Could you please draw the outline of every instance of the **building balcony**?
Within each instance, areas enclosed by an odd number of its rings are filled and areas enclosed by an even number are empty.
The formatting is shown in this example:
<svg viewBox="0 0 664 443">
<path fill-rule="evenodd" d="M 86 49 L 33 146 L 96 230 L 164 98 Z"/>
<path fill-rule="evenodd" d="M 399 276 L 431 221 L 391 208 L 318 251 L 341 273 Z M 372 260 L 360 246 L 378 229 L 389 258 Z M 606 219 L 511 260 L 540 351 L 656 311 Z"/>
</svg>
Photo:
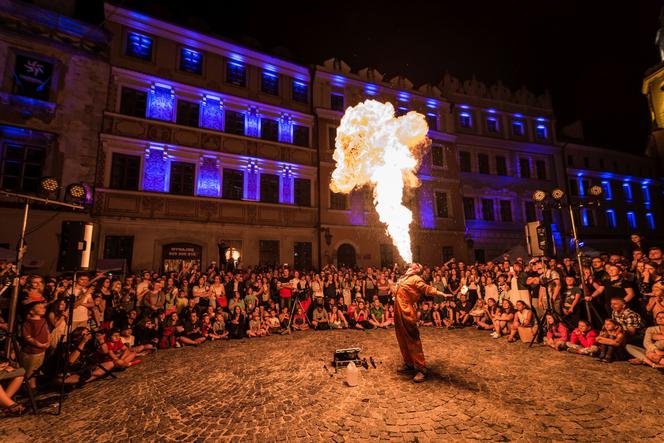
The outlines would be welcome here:
<svg viewBox="0 0 664 443">
<path fill-rule="evenodd" d="M 169 220 L 209 223 L 295 227 L 311 228 L 317 225 L 317 209 L 313 207 L 301 207 L 282 204 L 272 204 L 249 201 L 244 201 L 144 192 L 96 188 L 93 211 L 93 216 L 140 218 L 144 219 Z"/>
<path fill-rule="evenodd" d="M 304 165 L 317 166 L 316 150 L 295 145 L 276 142 L 217 131 L 185 126 L 162 121 L 135 117 L 105 111 L 103 125 L 104 133 L 150 141 L 163 144 L 192 147 L 210 151 L 253 157 Z"/>
</svg>

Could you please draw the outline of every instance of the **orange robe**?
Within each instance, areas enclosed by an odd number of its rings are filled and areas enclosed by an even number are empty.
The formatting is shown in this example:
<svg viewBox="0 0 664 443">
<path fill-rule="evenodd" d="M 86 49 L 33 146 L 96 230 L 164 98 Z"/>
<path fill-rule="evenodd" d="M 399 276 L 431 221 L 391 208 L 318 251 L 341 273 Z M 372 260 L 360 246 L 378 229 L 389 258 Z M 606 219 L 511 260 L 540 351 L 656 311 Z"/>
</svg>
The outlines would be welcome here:
<svg viewBox="0 0 664 443">
<path fill-rule="evenodd" d="M 398 283 L 395 298 L 395 306 L 394 319 L 396 336 L 403 358 L 405 364 L 421 369 L 425 368 L 425 360 L 417 322 L 418 322 L 417 313 L 414 304 L 418 302 L 423 295 L 431 296 L 435 295 L 439 292 L 433 287 L 426 284 L 420 276 L 414 274 L 404 278 Z"/>
</svg>

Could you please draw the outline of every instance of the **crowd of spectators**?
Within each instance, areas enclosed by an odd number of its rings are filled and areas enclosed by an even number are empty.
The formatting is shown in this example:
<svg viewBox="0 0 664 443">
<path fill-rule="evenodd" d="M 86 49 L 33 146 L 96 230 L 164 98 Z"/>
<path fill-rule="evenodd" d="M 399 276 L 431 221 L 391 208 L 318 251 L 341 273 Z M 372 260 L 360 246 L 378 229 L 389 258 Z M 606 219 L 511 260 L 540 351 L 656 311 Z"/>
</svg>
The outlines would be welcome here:
<svg viewBox="0 0 664 443">
<path fill-rule="evenodd" d="M 202 345 L 206 341 L 263 337 L 306 330 L 347 329 L 367 330 L 392 327 L 394 319 L 393 295 L 403 267 L 354 269 L 325 266 L 320 272 L 283 267 L 223 270 L 214 262 L 204 270 L 192 265 L 177 272 L 160 273 L 146 270 L 136 275 L 119 276 L 105 274 L 50 277 L 27 275 L 20 277 L 20 306 L 18 327 L 20 351 L 14 356 L 25 373 L 17 377 L 11 364 L 0 362 L 0 387 L 0 406 L 8 416 L 20 414 L 24 408 L 12 399 L 25 379 L 34 387 L 42 390 L 47 382 L 78 386 L 140 363 L 144 355 L 160 350 Z M 661 247 L 640 248 L 639 237 L 633 238 L 635 246 L 631 256 L 602 254 L 585 260 L 582 270 L 572 258 L 503 259 L 485 263 L 465 263 L 452 259 L 443 264 L 424 267 L 423 278 L 446 296 L 423 300 L 418 305 L 419 325 L 433 328 L 475 328 L 486 331 L 492 338 L 526 342 L 542 337 L 541 344 L 556 350 L 594 357 L 605 363 L 628 359 L 633 364 L 644 364 L 661 369 L 664 365 L 664 269 Z M 0 277 L 9 281 L 15 269 L 9 262 L 0 268 Z M 62 361 L 67 353 L 69 365 L 64 375 Z M 71 319 L 71 336 L 65 333 Z M 0 329 L 8 329 L 1 319 Z"/>
</svg>

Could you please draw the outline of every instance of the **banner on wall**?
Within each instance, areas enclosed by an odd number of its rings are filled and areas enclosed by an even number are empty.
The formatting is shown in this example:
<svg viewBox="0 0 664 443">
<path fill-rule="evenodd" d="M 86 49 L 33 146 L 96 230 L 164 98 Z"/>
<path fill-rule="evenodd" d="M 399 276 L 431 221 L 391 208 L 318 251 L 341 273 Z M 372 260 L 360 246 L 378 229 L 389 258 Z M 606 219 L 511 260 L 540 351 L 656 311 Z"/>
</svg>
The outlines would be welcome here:
<svg viewBox="0 0 664 443">
<path fill-rule="evenodd" d="M 202 254 L 202 247 L 196 244 L 184 243 L 171 243 L 163 246 L 162 253 L 162 267 L 165 272 L 178 272 L 185 268 L 191 268 L 195 266 L 199 269 L 201 268 Z"/>
</svg>

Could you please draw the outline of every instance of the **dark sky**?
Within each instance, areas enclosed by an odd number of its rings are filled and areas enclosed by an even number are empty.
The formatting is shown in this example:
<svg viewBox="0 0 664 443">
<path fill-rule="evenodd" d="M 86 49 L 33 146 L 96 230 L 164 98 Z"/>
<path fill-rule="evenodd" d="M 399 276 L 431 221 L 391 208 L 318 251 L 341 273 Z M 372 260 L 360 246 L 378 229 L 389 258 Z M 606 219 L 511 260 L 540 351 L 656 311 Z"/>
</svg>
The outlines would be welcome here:
<svg viewBox="0 0 664 443">
<path fill-rule="evenodd" d="M 255 1 L 125 0 L 122 4 L 176 22 L 198 27 L 245 45 L 276 55 L 289 54 L 292 60 L 305 64 L 317 63 L 334 56 L 344 59 L 354 70 L 371 66 L 390 77 L 397 74 L 407 75 L 417 86 L 425 82 L 438 83 L 446 70 L 463 80 L 475 76 L 489 85 L 500 79 L 513 90 L 524 84 L 537 95 L 548 88 L 553 95 L 555 112 L 561 125 L 582 119 L 587 142 L 635 153 L 643 152 L 650 122 L 646 98 L 640 93 L 644 72 L 658 62 L 658 52 L 654 44 L 662 1 L 646 0 L 616 2 L 619 6 L 593 0 L 522 1 L 432 0 L 428 1 L 406 0 L 400 8 L 394 1 L 310 2 Z"/>
</svg>

